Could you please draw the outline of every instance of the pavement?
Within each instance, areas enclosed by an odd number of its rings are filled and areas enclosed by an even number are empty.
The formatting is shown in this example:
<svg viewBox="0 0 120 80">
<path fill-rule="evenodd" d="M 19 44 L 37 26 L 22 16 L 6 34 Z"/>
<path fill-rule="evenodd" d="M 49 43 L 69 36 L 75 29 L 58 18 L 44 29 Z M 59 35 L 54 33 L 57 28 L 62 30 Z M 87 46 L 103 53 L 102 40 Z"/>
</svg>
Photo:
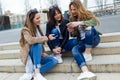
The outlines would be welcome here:
<svg viewBox="0 0 120 80">
<path fill-rule="evenodd" d="M 81 74 L 79 73 L 48 73 L 43 76 L 48 80 L 77 80 L 77 77 Z M 96 73 L 97 77 L 97 80 L 120 80 L 119 74 L 120 75 L 119 73 Z M 24 74 L 22 73 L 0 73 L 0 80 L 18 80 L 19 78 L 20 77 Z M 84 79 L 87 80 L 89 79 Z"/>
</svg>

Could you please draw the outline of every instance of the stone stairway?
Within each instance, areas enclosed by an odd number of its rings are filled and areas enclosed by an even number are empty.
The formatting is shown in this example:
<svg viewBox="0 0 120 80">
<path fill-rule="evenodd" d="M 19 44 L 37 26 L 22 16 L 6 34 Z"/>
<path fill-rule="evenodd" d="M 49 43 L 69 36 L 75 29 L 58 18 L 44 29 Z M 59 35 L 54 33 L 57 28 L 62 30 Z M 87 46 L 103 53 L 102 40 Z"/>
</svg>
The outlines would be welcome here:
<svg viewBox="0 0 120 80">
<path fill-rule="evenodd" d="M 120 33 L 110 33 L 106 34 L 103 34 L 101 37 L 101 43 L 94 49 L 92 53 L 93 53 L 93 60 L 87 63 L 88 66 L 91 71 L 96 73 L 98 77 L 97 80 L 120 80 Z M 24 66 L 19 57 L 19 46 L 18 42 L 12 42 L 14 43 L 10 43 L 0 44 L 0 80 L 10 80 L 10 79 L 14 80 L 18 80 L 18 79 L 25 71 Z M 76 80 L 76 79 L 80 72 L 80 70 L 74 60 L 71 54 L 71 52 L 68 52 L 63 55 L 63 60 L 64 60 L 63 64 L 59 64 L 51 70 L 46 74 L 45 73 L 45 77 L 49 80 Z M 50 48 L 46 47 L 46 50 L 49 51 L 49 49 Z M 12 76 L 14 77 L 11 77 Z"/>
</svg>

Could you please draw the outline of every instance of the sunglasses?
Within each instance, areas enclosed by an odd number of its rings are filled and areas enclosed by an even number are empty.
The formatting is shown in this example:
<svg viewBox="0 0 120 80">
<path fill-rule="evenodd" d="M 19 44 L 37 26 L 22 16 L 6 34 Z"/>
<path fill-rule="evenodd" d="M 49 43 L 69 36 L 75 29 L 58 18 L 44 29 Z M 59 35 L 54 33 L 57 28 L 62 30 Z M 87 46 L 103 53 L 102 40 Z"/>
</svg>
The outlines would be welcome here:
<svg viewBox="0 0 120 80">
<path fill-rule="evenodd" d="M 33 14 L 38 13 L 37 9 L 35 8 L 33 9 L 31 9 L 28 13 L 29 17 L 30 16 Z"/>
<path fill-rule="evenodd" d="M 48 9 L 51 9 L 58 8 L 58 5 L 56 4 L 52 6 Z"/>
<path fill-rule="evenodd" d="M 30 11 L 31 13 L 38 12 L 36 8 L 32 9 Z"/>
</svg>

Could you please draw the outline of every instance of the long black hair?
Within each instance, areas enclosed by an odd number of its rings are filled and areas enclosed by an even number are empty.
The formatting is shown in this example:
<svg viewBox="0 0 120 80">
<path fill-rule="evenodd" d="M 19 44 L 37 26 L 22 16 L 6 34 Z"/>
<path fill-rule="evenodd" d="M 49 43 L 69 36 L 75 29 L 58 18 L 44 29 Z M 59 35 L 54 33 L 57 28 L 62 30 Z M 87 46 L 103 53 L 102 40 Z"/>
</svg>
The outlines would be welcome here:
<svg viewBox="0 0 120 80">
<path fill-rule="evenodd" d="M 64 20 L 63 19 L 62 13 L 58 6 L 56 5 L 54 5 L 50 7 L 48 13 L 48 22 L 53 26 L 54 26 L 58 23 L 57 22 L 54 17 L 55 15 L 55 13 L 56 11 L 61 14 L 61 18 L 60 23 Z"/>
</svg>

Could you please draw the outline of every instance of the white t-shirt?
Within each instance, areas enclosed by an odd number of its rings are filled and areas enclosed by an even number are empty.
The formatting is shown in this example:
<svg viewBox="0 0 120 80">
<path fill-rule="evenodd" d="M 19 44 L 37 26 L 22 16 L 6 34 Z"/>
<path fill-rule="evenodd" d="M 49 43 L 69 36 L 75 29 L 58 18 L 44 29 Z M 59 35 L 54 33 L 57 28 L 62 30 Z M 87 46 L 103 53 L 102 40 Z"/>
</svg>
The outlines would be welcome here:
<svg viewBox="0 0 120 80">
<path fill-rule="evenodd" d="M 59 22 L 58 25 L 57 24 L 56 29 L 58 29 L 60 36 L 59 40 L 60 39 L 63 39 L 63 35 L 62 37 L 59 26 L 60 24 Z"/>
<path fill-rule="evenodd" d="M 36 27 L 36 37 L 40 37 L 41 35 L 38 29 Z"/>
<path fill-rule="evenodd" d="M 80 33 L 81 39 L 81 40 L 85 39 L 85 31 L 81 29 L 83 28 L 80 28 L 83 26 L 79 25 L 78 29 Z"/>
</svg>

